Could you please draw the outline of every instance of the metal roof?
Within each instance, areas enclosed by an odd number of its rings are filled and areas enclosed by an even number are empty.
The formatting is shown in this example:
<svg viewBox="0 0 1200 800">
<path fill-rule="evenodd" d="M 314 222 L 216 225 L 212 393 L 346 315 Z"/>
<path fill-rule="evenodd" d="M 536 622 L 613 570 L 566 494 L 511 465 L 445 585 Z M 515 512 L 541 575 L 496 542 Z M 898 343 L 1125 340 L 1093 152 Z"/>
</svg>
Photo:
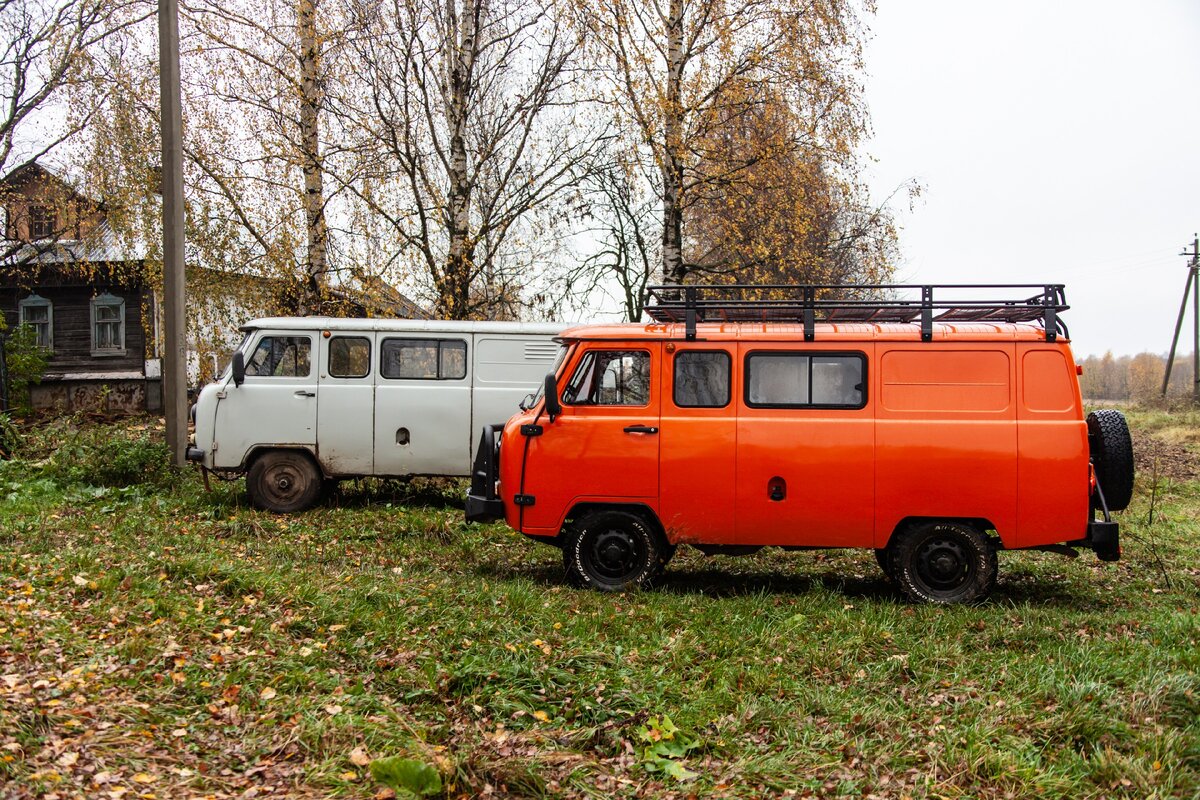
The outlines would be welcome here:
<svg viewBox="0 0 1200 800">
<path fill-rule="evenodd" d="M 113 263 L 143 260 L 146 256 L 145 243 L 135 243 L 132 249 L 127 249 L 125 244 L 113 230 L 108 221 L 104 220 L 96 227 L 91 235 L 84 239 L 61 239 L 41 244 L 27 244 L 15 252 L 4 264 L 11 266 L 34 264 Z"/>
<path fill-rule="evenodd" d="M 478 334 L 533 334 L 556 335 L 568 327 L 567 323 L 551 323 L 423 320 L 364 318 L 311 317 L 274 317 L 253 319 L 239 327 L 244 331 L 266 329 L 303 331 L 322 330 L 389 332 L 471 333 Z"/>
</svg>

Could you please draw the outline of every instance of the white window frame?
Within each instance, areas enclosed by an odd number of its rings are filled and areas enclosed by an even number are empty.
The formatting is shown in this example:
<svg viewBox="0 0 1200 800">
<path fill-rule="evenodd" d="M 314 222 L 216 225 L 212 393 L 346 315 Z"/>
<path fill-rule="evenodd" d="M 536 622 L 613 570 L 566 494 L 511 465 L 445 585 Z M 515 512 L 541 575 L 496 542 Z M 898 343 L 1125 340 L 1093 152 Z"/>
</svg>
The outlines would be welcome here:
<svg viewBox="0 0 1200 800">
<path fill-rule="evenodd" d="M 90 311 L 91 353 L 93 357 L 122 356 L 126 354 L 125 339 L 126 334 L 125 325 L 125 300 L 108 292 L 105 292 L 92 298 L 89 307 Z M 117 317 L 119 337 L 119 346 L 102 348 L 98 347 L 97 326 L 97 311 L 98 307 L 112 307 L 117 309 Z M 106 319 L 106 323 L 112 322 Z"/>
<path fill-rule="evenodd" d="M 39 321 L 35 322 L 28 320 L 26 310 L 30 308 L 45 308 L 47 312 L 47 317 L 45 321 L 47 335 L 44 348 L 49 351 L 53 351 L 53 303 L 49 300 L 34 293 L 19 301 L 19 325 L 27 324 L 32 325 L 43 324 Z"/>
</svg>

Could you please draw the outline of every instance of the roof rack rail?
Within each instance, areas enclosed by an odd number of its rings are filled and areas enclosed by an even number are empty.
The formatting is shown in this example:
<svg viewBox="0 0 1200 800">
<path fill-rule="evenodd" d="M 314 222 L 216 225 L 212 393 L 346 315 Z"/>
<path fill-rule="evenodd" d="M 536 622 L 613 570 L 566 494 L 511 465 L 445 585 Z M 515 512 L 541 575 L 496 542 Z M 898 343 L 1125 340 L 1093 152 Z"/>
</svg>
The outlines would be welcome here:
<svg viewBox="0 0 1200 800">
<path fill-rule="evenodd" d="M 933 285 L 865 284 L 733 285 L 661 285 L 648 287 L 644 309 L 654 321 L 685 324 L 687 341 L 695 340 L 697 322 L 779 322 L 803 324 L 805 341 L 815 339 L 815 322 L 920 322 L 922 341 L 933 340 L 933 322 L 1041 322 L 1048 341 L 1054 342 L 1058 335 L 1070 336 L 1058 314 L 1068 309 L 1063 284 L 941 284 Z"/>
</svg>

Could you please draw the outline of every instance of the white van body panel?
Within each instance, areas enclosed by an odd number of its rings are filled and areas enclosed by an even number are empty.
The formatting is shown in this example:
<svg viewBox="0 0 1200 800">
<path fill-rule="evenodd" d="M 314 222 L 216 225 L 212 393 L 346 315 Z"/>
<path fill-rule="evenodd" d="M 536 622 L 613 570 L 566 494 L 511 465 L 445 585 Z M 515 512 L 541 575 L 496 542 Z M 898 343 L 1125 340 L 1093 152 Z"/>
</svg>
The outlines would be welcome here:
<svg viewBox="0 0 1200 800">
<path fill-rule="evenodd" d="M 373 362 L 364 376 L 335 375 L 330 367 L 331 349 L 335 342 L 366 343 L 371 363 L 376 360 L 376 333 L 372 331 L 339 331 L 328 337 L 319 336 L 320 348 L 317 407 L 317 456 L 324 472 L 332 476 L 370 475 L 374 469 L 374 442 L 375 370 Z"/>
<path fill-rule="evenodd" d="M 230 370 L 202 390 L 195 406 L 195 446 L 203 451 L 202 466 L 219 471 L 244 471 L 256 450 L 300 447 L 314 455 L 325 476 L 469 475 L 480 426 L 504 421 L 515 412 L 522 397 L 535 391 L 553 365 L 559 346 L 553 339 L 567 325 L 552 324 L 345 319 L 308 317 L 255 319 L 241 328 L 248 335 L 240 350 L 248 363 L 266 337 L 306 337 L 311 343 L 311 368 L 308 377 L 248 374 L 241 387 L 234 385 Z M 416 350 L 433 341 L 449 342 L 452 374 L 424 375 L 398 374 L 395 360 L 384 371 L 383 356 L 411 343 Z M 346 341 L 338 346 L 338 339 L 353 339 L 355 347 L 369 346 L 370 369 L 362 376 L 344 366 Z M 331 346 L 343 354 L 331 371 Z"/>
</svg>

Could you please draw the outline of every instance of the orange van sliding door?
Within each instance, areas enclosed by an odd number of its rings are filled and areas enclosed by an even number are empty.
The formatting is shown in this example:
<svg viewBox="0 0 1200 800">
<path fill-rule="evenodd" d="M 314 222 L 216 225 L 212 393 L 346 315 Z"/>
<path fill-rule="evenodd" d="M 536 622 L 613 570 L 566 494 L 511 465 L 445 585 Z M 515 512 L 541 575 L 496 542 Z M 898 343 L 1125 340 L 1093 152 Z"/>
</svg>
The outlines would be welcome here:
<svg viewBox="0 0 1200 800">
<path fill-rule="evenodd" d="M 872 367 L 873 343 L 851 343 L 817 346 L 792 343 L 742 343 L 739 348 L 743 385 L 738 397 L 736 522 L 737 542 L 747 544 L 818 546 L 871 546 L 873 541 L 873 513 L 875 497 L 873 400 L 868 389 Z"/>
<path fill-rule="evenodd" d="M 941 345 L 941 343 L 879 345 L 879 397 L 877 403 L 877 445 L 876 546 L 882 546 L 905 517 L 980 518 L 991 521 L 1007 545 L 1014 544 L 1017 478 L 1014 373 L 1014 345 L 1003 343 Z"/>
<path fill-rule="evenodd" d="M 664 355 L 662 373 L 660 503 L 660 519 L 671 543 L 729 543 L 735 541 L 734 509 L 736 436 L 736 390 L 734 386 L 736 346 L 713 343 L 697 343 L 693 345 L 678 345 L 678 350 Z"/>
</svg>

